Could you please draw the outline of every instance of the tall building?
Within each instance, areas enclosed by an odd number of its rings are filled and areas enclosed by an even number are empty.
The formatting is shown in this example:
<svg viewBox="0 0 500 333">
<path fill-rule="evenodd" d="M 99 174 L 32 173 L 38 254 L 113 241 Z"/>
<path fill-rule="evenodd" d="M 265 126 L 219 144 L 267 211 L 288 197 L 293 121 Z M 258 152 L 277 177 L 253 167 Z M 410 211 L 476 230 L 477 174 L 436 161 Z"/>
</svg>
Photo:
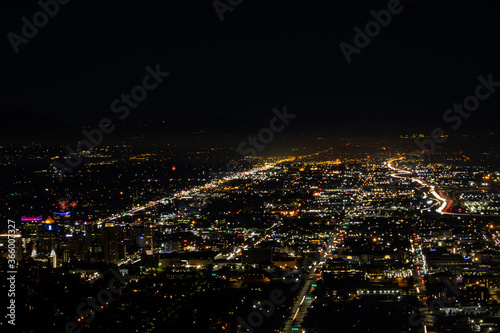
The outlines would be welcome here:
<svg viewBox="0 0 500 333">
<path fill-rule="evenodd" d="M 117 263 L 120 259 L 124 258 L 124 247 L 123 234 L 121 230 L 120 226 L 116 226 L 114 223 L 105 223 L 101 233 L 102 237 L 102 243 L 104 256 L 104 260 L 107 262 Z"/>
<path fill-rule="evenodd" d="M 39 225 L 39 229 L 37 234 L 36 251 L 36 258 L 46 260 L 51 263 L 51 267 L 57 267 L 57 262 L 58 240 L 59 226 L 50 216 L 46 220 L 42 221 Z"/>
<path fill-rule="evenodd" d="M 146 226 L 142 227 L 139 227 L 135 229 L 137 248 L 142 249 L 142 253 L 148 255 L 152 255 L 153 253 L 153 228 Z"/>
<path fill-rule="evenodd" d="M 20 234 L 0 234 L 0 257 L 10 259 L 9 254 L 11 254 L 8 249 L 14 249 L 14 260 L 19 261 L 23 259 L 23 245 L 22 238 Z M 12 245 L 9 248 L 9 244 L 14 244 Z M 9 243 L 9 238 L 11 240 Z"/>
<path fill-rule="evenodd" d="M 26 255 L 32 257 L 36 256 L 37 251 L 36 250 L 36 246 L 37 236 L 39 229 L 39 223 L 43 220 L 43 216 L 21 216 L 21 233 L 24 240 Z"/>
<path fill-rule="evenodd" d="M 36 236 L 37 242 L 37 252 L 38 256 L 50 256 L 51 252 L 55 250 L 57 246 L 58 234 L 58 225 L 52 218 L 48 217 L 47 219 L 43 221 L 39 224 L 39 228 Z"/>
</svg>

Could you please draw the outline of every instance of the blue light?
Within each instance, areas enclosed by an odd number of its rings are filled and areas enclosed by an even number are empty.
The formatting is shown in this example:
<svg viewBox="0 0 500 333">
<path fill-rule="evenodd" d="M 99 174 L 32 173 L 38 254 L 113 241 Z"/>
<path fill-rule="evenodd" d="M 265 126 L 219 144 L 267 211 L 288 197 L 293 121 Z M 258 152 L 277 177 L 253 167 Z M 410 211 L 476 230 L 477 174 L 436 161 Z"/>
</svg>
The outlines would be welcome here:
<svg viewBox="0 0 500 333">
<path fill-rule="evenodd" d="M 53 212 L 54 217 L 55 216 L 59 216 L 62 217 L 69 216 L 71 213 L 71 211 L 66 211 L 68 212 Z"/>
</svg>

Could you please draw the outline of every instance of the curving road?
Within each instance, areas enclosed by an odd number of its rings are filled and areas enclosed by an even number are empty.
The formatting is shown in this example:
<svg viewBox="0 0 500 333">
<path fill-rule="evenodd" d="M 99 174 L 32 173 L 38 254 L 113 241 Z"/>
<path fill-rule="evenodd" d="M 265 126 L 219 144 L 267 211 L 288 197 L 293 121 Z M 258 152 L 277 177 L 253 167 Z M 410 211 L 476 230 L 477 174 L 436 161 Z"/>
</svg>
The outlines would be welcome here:
<svg viewBox="0 0 500 333">
<path fill-rule="evenodd" d="M 422 186 L 429 188 L 429 192 L 435 200 L 439 203 L 439 207 L 435 211 L 441 214 L 453 215 L 466 216 L 484 216 L 477 214 L 457 213 L 449 212 L 452 203 L 451 199 L 446 198 L 438 186 L 430 184 L 424 180 L 419 178 L 411 177 L 412 173 L 409 171 L 398 168 L 392 165 L 394 161 L 398 161 L 403 159 L 407 157 L 401 157 L 388 160 L 387 164 L 388 168 L 392 170 L 397 172 L 390 174 L 391 177 L 404 179 L 408 178 L 413 181 L 416 182 Z M 435 205 L 431 206 L 434 207 Z"/>
</svg>

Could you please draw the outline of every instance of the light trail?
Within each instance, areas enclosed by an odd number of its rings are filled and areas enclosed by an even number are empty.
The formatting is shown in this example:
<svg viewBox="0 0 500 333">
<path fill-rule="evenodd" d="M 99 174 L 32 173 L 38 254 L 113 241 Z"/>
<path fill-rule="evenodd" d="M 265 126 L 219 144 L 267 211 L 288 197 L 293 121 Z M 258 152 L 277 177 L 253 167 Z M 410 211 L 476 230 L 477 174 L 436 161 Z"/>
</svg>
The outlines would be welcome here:
<svg viewBox="0 0 500 333">
<path fill-rule="evenodd" d="M 150 208 L 158 204 L 164 204 L 171 200 L 178 198 L 182 196 L 190 196 L 198 193 L 202 190 L 205 190 L 219 186 L 230 181 L 235 180 L 246 178 L 258 172 L 262 171 L 267 170 L 281 163 L 294 160 L 294 158 L 289 158 L 270 163 L 263 166 L 256 167 L 248 171 L 242 172 L 231 176 L 227 176 L 219 180 L 213 180 L 203 185 L 196 186 L 186 191 L 182 190 L 172 195 L 172 196 L 163 198 L 158 200 L 150 201 L 144 205 L 132 208 L 131 209 L 120 214 L 115 214 L 107 218 L 100 219 L 95 223 L 100 224 L 104 221 L 112 221 L 121 218 L 128 215 L 132 215 L 136 213 Z"/>
<path fill-rule="evenodd" d="M 408 176 L 400 176 L 401 174 L 408 175 L 412 174 L 410 171 L 404 170 L 393 166 L 392 164 L 394 161 L 398 161 L 406 157 L 400 157 L 402 158 L 392 159 L 387 162 L 387 166 L 392 170 L 397 171 L 397 173 L 390 174 L 391 177 L 399 178 L 404 179 L 408 178 L 412 181 L 416 182 L 422 186 L 429 187 L 429 192 L 434 198 L 436 200 L 441 203 L 439 207 L 435 211 L 441 214 L 455 215 L 466 216 L 473 216 L 473 214 L 457 213 L 448 212 L 447 210 L 449 205 L 451 205 L 451 200 L 449 200 L 443 196 L 440 195 L 436 190 L 436 186 L 428 183 L 425 180 Z"/>
</svg>

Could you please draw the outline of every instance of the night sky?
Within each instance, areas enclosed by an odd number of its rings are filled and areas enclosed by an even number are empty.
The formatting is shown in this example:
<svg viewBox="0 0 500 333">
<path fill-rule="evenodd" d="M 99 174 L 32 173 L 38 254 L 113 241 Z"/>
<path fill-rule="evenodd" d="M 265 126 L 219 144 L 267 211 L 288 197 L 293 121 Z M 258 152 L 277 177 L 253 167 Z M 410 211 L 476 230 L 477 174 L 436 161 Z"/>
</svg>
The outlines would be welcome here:
<svg viewBox="0 0 500 333">
<path fill-rule="evenodd" d="M 21 35 L 23 15 L 30 20 L 40 8 L 36 1 L 9 1 L 3 4 L 1 16 L 0 86 L 3 134 L 31 135 L 41 128 L 41 132 L 73 129 L 85 124 L 97 124 L 102 117 L 117 117 L 110 110 L 111 102 L 140 83 L 146 73 L 145 67 L 160 64 L 161 70 L 171 74 L 128 116 L 127 120 L 159 120 L 174 124 L 181 122 L 216 128 L 227 126 L 243 131 L 255 123 L 265 123 L 272 117 L 271 108 L 286 106 L 305 127 L 333 134 L 357 133 L 399 135 L 407 131 L 420 133 L 440 126 L 445 127 L 442 117 L 445 110 L 474 92 L 478 76 L 493 73 L 493 80 L 500 81 L 499 61 L 500 51 L 498 36 L 500 21 L 493 1 L 401 1 L 402 12 L 392 15 L 391 22 L 358 54 L 352 54 L 352 62 L 348 64 L 339 46 L 342 41 L 353 45 L 356 25 L 362 29 L 373 19 L 369 11 L 387 9 L 389 1 L 267 1 L 245 0 L 225 14 L 222 22 L 210 1 L 168 1 L 164 2 L 72 1 L 59 7 L 59 11 L 28 43 L 20 45 L 16 55 L 6 35 L 11 32 Z M 500 100 L 499 91 L 485 101 L 459 130 L 484 131 L 496 130 Z"/>
</svg>

